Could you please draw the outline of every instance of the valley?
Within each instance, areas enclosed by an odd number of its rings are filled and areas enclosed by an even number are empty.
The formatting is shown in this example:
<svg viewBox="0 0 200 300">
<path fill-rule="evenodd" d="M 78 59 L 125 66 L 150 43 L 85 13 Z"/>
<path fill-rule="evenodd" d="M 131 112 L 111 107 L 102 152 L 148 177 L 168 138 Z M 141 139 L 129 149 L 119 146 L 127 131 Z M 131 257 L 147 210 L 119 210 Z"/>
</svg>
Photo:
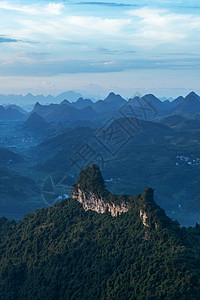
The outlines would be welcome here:
<svg viewBox="0 0 200 300">
<path fill-rule="evenodd" d="M 153 113 L 157 112 L 154 120 L 151 114 L 147 116 L 142 115 L 141 119 L 135 118 L 137 109 L 138 99 L 132 99 L 127 102 L 117 95 L 111 93 L 104 101 L 100 100 L 100 106 L 104 107 L 109 105 L 109 114 L 101 113 L 98 120 L 92 121 L 89 114 L 83 124 L 78 115 L 77 120 L 64 121 L 57 116 L 57 121 L 45 120 L 46 112 L 58 110 L 59 104 L 42 106 L 36 103 L 32 113 L 26 113 L 24 121 L 0 121 L 0 151 L 11 151 L 6 154 L 2 152 L 1 167 L 9 172 L 12 187 L 12 176 L 24 177 L 34 182 L 35 192 L 26 194 L 26 198 L 16 194 L 14 199 L 4 193 L 4 184 L 2 180 L 1 199 L 1 215 L 18 220 L 26 213 L 47 205 L 48 201 L 44 200 L 43 188 L 48 178 L 57 174 L 63 174 L 68 175 L 75 180 L 82 169 L 94 162 L 100 166 L 108 187 L 113 193 L 137 194 L 147 186 L 152 187 L 155 191 L 155 199 L 165 210 L 170 217 L 178 221 L 183 225 L 193 225 L 199 221 L 199 194 L 200 166 L 199 162 L 200 154 L 200 132 L 198 114 L 190 114 L 190 118 L 183 115 L 157 116 L 163 114 L 162 102 L 153 96 L 145 98 L 145 105 L 154 107 Z M 75 108 L 80 111 L 89 104 L 93 106 L 91 100 L 81 98 L 76 102 L 72 103 Z M 169 104 L 164 106 L 167 114 L 169 110 Z M 197 97 L 191 93 L 190 97 L 182 98 L 190 101 L 191 96 Z M 70 104 L 62 101 L 61 107 Z"/>
</svg>

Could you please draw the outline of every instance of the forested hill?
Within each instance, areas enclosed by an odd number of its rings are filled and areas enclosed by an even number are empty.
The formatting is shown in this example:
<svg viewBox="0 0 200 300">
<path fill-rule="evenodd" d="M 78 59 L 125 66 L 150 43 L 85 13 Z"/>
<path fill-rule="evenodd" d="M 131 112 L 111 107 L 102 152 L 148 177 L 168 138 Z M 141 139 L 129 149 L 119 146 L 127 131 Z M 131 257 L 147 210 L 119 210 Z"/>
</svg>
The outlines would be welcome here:
<svg viewBox="0 0 200 300">
<path fill-rule="evenodd" d="M 148 188 L 140 195 L 134 196 L 119 196 L 121 202 L 125 201 L 130 205 L 128 211 L 113 218 L 107 210 L 104 214 L 99 214 L 91 210 L 85 211 L 79 202 L 71 198 L 62 201 L 54 206 L 38 210 L 26 216 L 20 222 L 8 221 L 4 218 L 0 219 L 0 298 L 5 300 L 44 299 L 52 300 L 59 299 L 110 299 L 200 299 L 200 226 L 198 225 L 194 228 L 182 228 L 165 215 L 164 211 L 154 202 L 152 189 Z M 87 194 L 93 192 L 96 196 L 105 189 L 99 169 L 94 165 L 80 174 L 77 184 L 74 188 L 82 187 Z M 107 191 L 99 196 L 105 197 L 104 201 L 114 201 L 115 197 Z"/>
</svg>

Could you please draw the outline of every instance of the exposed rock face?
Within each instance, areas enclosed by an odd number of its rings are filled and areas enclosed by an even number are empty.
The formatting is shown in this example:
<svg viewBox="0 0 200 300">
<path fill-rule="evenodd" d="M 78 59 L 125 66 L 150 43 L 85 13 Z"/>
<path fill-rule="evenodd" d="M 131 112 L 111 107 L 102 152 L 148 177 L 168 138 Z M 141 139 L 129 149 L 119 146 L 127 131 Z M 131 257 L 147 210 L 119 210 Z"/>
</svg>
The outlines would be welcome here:
<svg viewBox="0 0 200 300">
<path fill-rule="evenodd" d="M 113 217 L 118 215 L 119 214 L 127 212 L 129 210 L 129 206 L 127 203 L 123 202 L 119 205 L 117 205 L 114 203 L 106 203 L 102 198 L 98 198 L 93 194 L 90 192 L 82 192 L 79 187 L 78 190 L 78 192 L 72 194 L 72 198 L 76 199 L 77 201 L 81 203 L 85 211 L 89 210 L 89 209 L 97 212 L 98 213 L 103 213 L 107 211 L 108 210 L 111 214 Z"/>
<path fill-rule="evenodd" d="M 140 217 L 142 220 L 143 224 L 145 227 L 149 227 L 148 223 L 147 222 L 148 218 L 147 213 L 148 212 L 140 210 Z"/>
<path fill-rule="evenodd" d="M 150 227 L 150 225 L 148 223 L 148 216 L 150 219 L 151 214 L 146 212 L 147 211 L 143 211 L 141 208 L 140 210 L 140 217 L 144 226 L 146 227 Z M 158 223 L 155 222 L 154 224 L 154 228 L 157 230 L 159 227 Z"/>
<path fill-rule="evenodd" d="M 93 164 L 80 172 L 77 182 L 73 186 L 73 192 L 71 197 L 81 203 L 85 211 L 92 210 L 98 213 L 110 212 L 113 217 L 121 214 L 126 212 L 134 207 L 137 209 L 137 214 L 147 231 L 154 229 L 158 229 L 160 226 L 160 219 L 165 219 L 166 217 L 165 213 L 158 207 L 154 201 L 153 196 L 153 190 L 149 187 L 144 190 L 142 194 L 134 197 L 135 198 L 125 195 L 115 195 L 111 193 L 106 189 L 103 177 L 98 166 Z"/>
</svg>

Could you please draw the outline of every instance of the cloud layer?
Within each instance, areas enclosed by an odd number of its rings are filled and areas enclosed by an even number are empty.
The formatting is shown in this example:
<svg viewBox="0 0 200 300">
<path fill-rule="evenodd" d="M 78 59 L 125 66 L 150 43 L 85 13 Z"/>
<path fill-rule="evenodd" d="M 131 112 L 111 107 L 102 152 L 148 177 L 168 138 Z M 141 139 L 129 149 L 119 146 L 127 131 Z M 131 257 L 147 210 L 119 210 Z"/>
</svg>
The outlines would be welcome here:
<svg viewBox="0 0 200 300">
<path fill-rule="evenodd" d="M 44 1 L 31 1 L 27 2 L 22 0 L 0 1 L 0 18 L 1 22 L 0 41 L 0 76 L 55 76 L 62 74 L 96 73 L 121 72 L 128 70 L 157 70 L 158 78 L 160 70 L 196 70 L 200 68 L 199 60 L 200 52 L 200 12 L 197 1 L 191 0 L 190 5 L 185 1 L 173 1 L 169 0 L 163 1 L 155 0 L 151 1 L 151 5 L 145 0 L 133 2 L 128 0 L 111 2 L 107 1 L 58 1 L 54 2 Z"/>
</svg>

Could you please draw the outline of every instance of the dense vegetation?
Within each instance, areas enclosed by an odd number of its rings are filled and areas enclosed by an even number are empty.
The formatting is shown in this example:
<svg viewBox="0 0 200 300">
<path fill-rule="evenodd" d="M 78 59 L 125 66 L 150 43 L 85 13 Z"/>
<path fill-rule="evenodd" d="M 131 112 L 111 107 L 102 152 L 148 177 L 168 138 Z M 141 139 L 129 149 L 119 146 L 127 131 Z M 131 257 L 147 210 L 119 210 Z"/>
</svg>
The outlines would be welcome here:
<svg viewBox="0 0 200 300">
<path fill-rule="evenodd" d="M 148 187 L 142 194 L 135 197 L 130 196 L 128 200 L 132 206 L 128 212 L 117 217 L 113 217 L 108 213 L 100 214 L 90 211 L 85 212 L 81 206 L 76 200 L 68 199 L 48 208 L 44 208 L 25 216 L 23 220 L 18 222 L 8 221 L 4 218 L 0 219 L 0 298 L 5 300 L 24 299 L 110 299 L 191 299 L 195 300 L 200 298 L 200 238 L 200 226 L 198 225 L 194 228 L 180 228 L 177 222 L 171 221 L 153 200 L 153 191 Z M 104 186 L 101 177 L 96 177 L 96 187 L 91 186 L 91 172 L 98 173 L 98 169 L 93 166 L 80 174 L 78 183 L 83 185 L 85 189 L 100 191 Z M 145 210 L 149 216 L 148 227 L 144 226 L 140 217 L 140 209 Z M 155 229 L 155 222 L 159 225 Z"/>
</svg>

